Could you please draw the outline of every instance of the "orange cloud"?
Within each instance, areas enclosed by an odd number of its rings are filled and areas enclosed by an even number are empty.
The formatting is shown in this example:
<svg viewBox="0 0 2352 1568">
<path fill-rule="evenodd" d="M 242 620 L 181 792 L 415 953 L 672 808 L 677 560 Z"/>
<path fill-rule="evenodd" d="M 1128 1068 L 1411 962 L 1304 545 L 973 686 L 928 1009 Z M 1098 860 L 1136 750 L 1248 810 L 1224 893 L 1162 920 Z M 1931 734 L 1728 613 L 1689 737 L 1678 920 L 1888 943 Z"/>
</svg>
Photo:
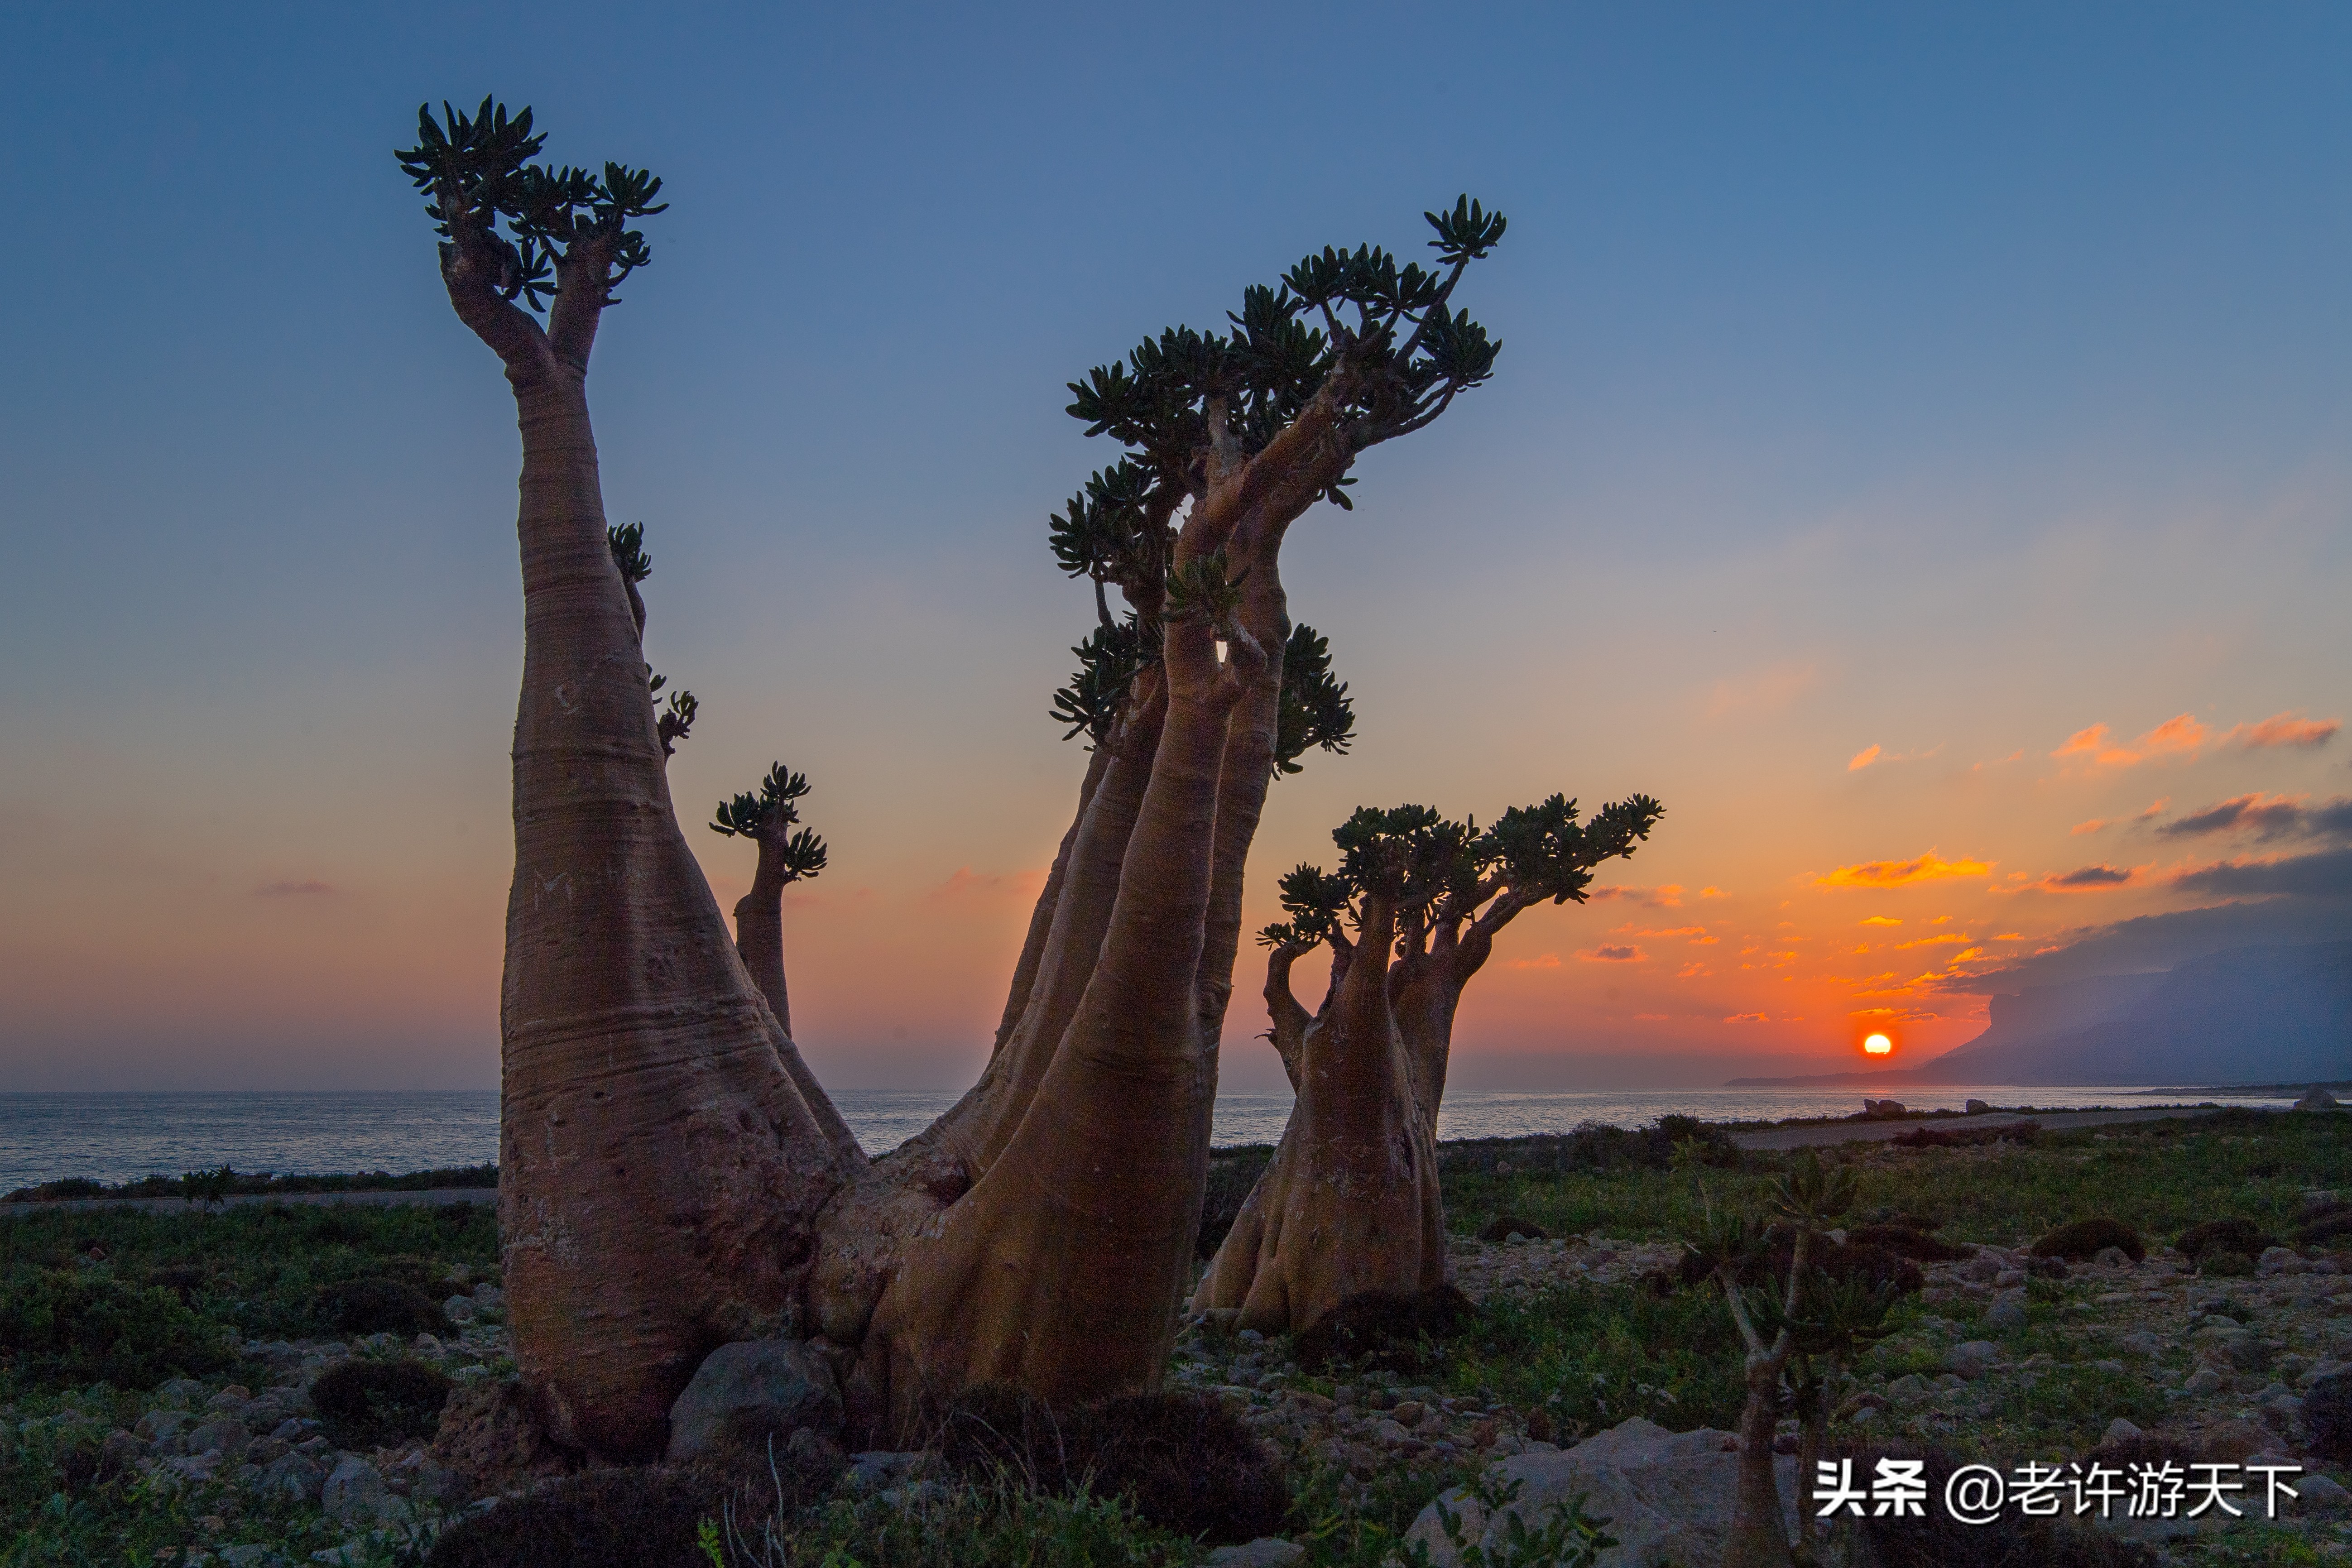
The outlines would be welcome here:
<svg viewBox="0 0 2352 1568">
<path fill-rule="evenodd" d="M 1927 946 L 1949 944 L 1965 945 L 1974 939 L 1958 933 L 1943 933 L 1897 944 L 1897 950 L 1909 950 Z"/>
<path fill-rule="evenodd" d="M 2220 745 L 2233 745 L 2249 750 L 2287 746 L 2308 749 L 2324 744 L 2342 728 L 2342 721 L 2307 721 L 2292 712 L 2283 712 L 2257 723 L 2241 723 L 2221 737 Z"/>
<path fill-rule="evenodd" d="M 1992 865 L 1968 858 L 1952 861 L 1944 860 L 1933 850 L 1908 861 L 1873 861 L 1838 868 L 1827 876 L 1815 878 L 1815 885 L 1826 888 L 1893 888 L 1937 879 L 1989 876 Z"/>
<path fill-rule="evenodd" d="M 1727 1024 L 1745 1023 L 1767 1023 L 1770 1021 L 1769 1015 L 1762 1013 L 1747 1013 L 1726 1016 L 1722 1021 Z"/>
<path fill-rule="evenodd" d="M 1669 929 L 1656 929 L 1643 928 L 1634 933 L 1641 936 L 1664 938 L 1704 936 L 1706 929 L 1703 926 L 1685 926 Z"/>
<path fill-rule="evenodd" d="M 1600 902 L 1624 900 L 1653 908 L 1679 908 L 1684 889 L 1681 885 L 1668 884 L 1653 889 L 1626 885 L 1613 885 L 1596 889 L 1590 895 L 1590 901 Z"/>
<path fill-rule="evenodd" d="M 1730 896 L 1727 892 L 1715 886 L 1706 886 L 1701 890 L 1699 896 L 1704 899 L 1717 899 L 1727 898 Z"/>
<path fill-rule="evenodd" d="M 1885 753 L 1880 746 L 1874 744 L 1849 761 L 1848 772 L 1858 772 L 1877 763 L 1896 763 L 1929 759 L 1938 754 L 1944 747 L 1940 744 L 1927 750 L 1903 753 Z"/>
<path fill-rule="evenodd" d="M 1890 926 L 1899 926 L 1904 922 L 1897 917 L 1874 916 L 1864 918 L 1860 923 L 1865 925 Z"/>
<path fill-rule="evenodd" d="M 975 900 L 992 901 L 1009 897 L 1034 900 L 1042 888 L 1046 875 L 1041 871 L 1023 871 L 1003 874 L 977 874 L 968 867 L 960 868 L 941 884 L 926 894 L 927 901 L 934 903 L 960 903 Z"/>
<path fill-rule="evenodd" d="M 2098 832 L 2110 824 L 2107 819 L 2094 818 L 2076 825 L 2070 829 L 2070 836 L 2082 836 Z"/>
<path fill-rule="evenodd" d="M 1603 944 L 1593 949 L 1577 952 L 1579 959 L 1588 962 L 1614 963 L 1644 962 L 1647 955 L 1637 946 L 1612 944 Z"/>
<path fill-rule="evenodd" d="M 1536 958 L 1509 961 L 1507 967 L 1517 969 L 1556 969 L 1560 967 L 1560 961 L 1556 952 L 1546 952 Z"/>
<path fill-rule="evenodd" d="M 1703 963 L 1695 961 L 1685 964 L 1677 973 L 1677 979 L 1686 979 L 1706 976 L 1712 973 Z"/>
</svg>

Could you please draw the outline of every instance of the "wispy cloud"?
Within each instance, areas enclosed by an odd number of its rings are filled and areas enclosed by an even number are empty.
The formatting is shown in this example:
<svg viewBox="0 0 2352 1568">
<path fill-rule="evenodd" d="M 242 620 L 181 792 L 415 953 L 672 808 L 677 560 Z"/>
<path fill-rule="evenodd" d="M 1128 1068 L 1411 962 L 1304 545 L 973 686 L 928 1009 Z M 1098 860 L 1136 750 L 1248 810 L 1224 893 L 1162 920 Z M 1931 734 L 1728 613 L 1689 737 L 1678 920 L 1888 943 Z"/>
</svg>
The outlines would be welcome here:
<svg viewBox="0 0 2352 1568">
<path fill-rule="evenodd" d="M 331 885 L 319 880 L 278 880 L 260 885 L 253 889 L 254 896 L 271 899 L 312 897 L 334 894 L 336 890 Z"/>
<path fill-rule="evenodd" d="M 1941 744 L 1929 749 L 1904 753 L 1885 753 L 1880 745 L 1873 744 L 1852 758 L 1848 764 L 1848 772 L 1858 772 L 1877 763 L 1894 764 L 1930 759 L 1944 750 Z"/>
<path fill-rule="evenodd" d="M 1941 933 L 1896 944 L 1896 950 L 1905 951 L 1936 945 L 1966 945 L 1974 939 L 1961 933 Z"/>
<path fill-rule="evenodd" d="M 1859 923 L 1864 925 L 1885 926 L 1888 927 L 1898 926 L 1904 923 L 1900 918 L 1875 915 L 1863 919 Z"/>
<path fill-rule="evenodd" d="M 1625 900 L 1648 908 L 1679 908 L 1685 889 L 1676 883 L 1654 888 L 1622 885 L 1606 886 L 1592 889 L 1588 901 L 1598 902 Z"/>
<path fill-rule="evenodd" d="M 1727 1016 L 1721 1020 L 1727 1024 L 1750 1023 L 1769 1023 L 1770 1019 L 1768 1014 L 1759 1012 L 1737 1014 Z"/>
<path fill-rule="evenodd" d="M 2284 747 L 2309 749 L 2323 745 L 2343 727 L 2341 720 L 2310 721 L 2290 710 L 2256 722 L 2239 724 L 2221 737 L 2218 744 L 2252 750 Z"/>
<path fill-rule="evenodd" d="M 1969 858 L 1947 861 L 1933 849 L 1908 861 L 1878 860 L 1841 867 L 1825 876 L 1815 878 L 1815 885 L 1827 888 L 1892 888 L 1946 879 L 1990 876 L 1992 865 Z"/>
<path fill-rule="evenodd" d="M 1579 952 L 1577 956 L 1585 962 L 1616 963 L 1643 962 L 1647 954 L 1636 945 L 1604 944 L 1591 949 Z"/>
<path fill-rule="evenodd" d="M 2194 753 L 2208 737 L 2206 727 L 2186 711 L 2162 722 L 2126 747 L 2115 738 L 2108 725 L 2097 722 L 2074 733 L 2050 755 L 2063 762 L 2083 761 L 2095 767 L 2126 767 L 2163 756 Z"/>
<path fill-rule="evenodd" d="M 2324 836 L 2352 835 L 2352 797 L 2340 797 L 2314 805 L 2306 805 L 2307 795 L 2264 795 L 2257 792 L 2227 799 L 2164 825 L 2156 831 L 2166 837 L 2193 837 L 2243 831 L 2263 839 L 2300 835 Z"/>
<path fill-rule="evenodd" d="M 1819 666 L 1811 662 L 1783 662 L 1765 669 L 1719 681 L 1711 689 L 1705 710 L 1708 719 L 1775 714 L 1783 710 L 1819 680 Z"/>
<path fill-rule="evenodd" d="M 2231 896 L 2289 895 L 2325 898 L 2352 898 L 2352 848 L 2337 848 L 2293 857 L 2225 862 L 2181 873 L 2173 879 L 2174 887 L 2189 892 Z"/>
<path fill-rule="evenodd" d="M 2130 883 L 2137 874 L 2135 870 L 2099 864 L 2081 868 L 2068 872 L 2045 874 L 2035 885 L 2045 890 L 2056 892 L 2075 892 L 2105 890 Z"/>
<path fill-rule="evenodd" d="M 1561 962 L 1556 952 L 1546 952 L 1533 958 L 1510 960 L 1507 966 L 1513 969 L 1530 970 L 1553 970 L 1561 967 Z"/>
</svg>

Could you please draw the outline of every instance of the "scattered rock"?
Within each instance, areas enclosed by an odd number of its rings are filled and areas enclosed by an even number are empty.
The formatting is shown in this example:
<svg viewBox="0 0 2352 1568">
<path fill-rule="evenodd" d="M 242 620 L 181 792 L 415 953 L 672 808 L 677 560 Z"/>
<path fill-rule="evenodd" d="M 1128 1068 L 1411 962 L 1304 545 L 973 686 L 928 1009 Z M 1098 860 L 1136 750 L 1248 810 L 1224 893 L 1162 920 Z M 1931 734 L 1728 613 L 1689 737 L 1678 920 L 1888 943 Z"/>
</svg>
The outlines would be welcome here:
<svg viewBox="0 0 2352 1568">
<path fill-rule="evenodd" d="M 344 1453 L 328 1475 L 322 1486 L 320 1502 L 327 1515 L 341 1522 L 405 1519 L 407 1512 L 405 1502 L 392 1494 L 375 1466 L 356 1454 Z"/>
<path fill-rule="evenodd" d="M 2026 1292 L 2020 1289 L 2005 1291 L 1997 1297 L 1987 1313 L 1987 1321 L 1992 1328 L 2006 1331 L 2023 1328 L 2028 1321 Z"/>
<path fill-rule="evenodd" d="M 1993 1108 L 1987 1102 L 1979 1099 L 1970 1098 L 1965 1101 L 1965 1112 L 1969 1114 L 1979 1114 L 1990 1112 Z"/>
<path fill-rule="evenodd" d="M 328 1471 L 310 1456 L 300 1452 L 289 1452 L 263 1466 L 255 1489 L 266 1496 L 275 1496 L 299 1501 L 316 1502 L 320 1500 Z"/>
<path fill-rule="evenodd" d="M 2200 1396 L 2218 1393 L 2225 1386 L 2226 1379 L 2212 1367 L 2201 1367 L 2184 1381 L 2183 1387 L 2188 1394 Z"/>
<path fill-rule="evenodd" d="M 477 1496 L 506 1491 L 569 1468 L 568 1462 L 548 1441 L 516 1381 L 480 1380 L 459 1384 L 448 1399 L 429 1451 L 436 1461 L 455 1473 L 467 1494 Z"/>
<path fill-rule="evenodd" d="M 1637 1416 L 1569 1450 L 1521 1455 L 1496 1467 L 1503 1484 L 1522 1483 L 1518 1497 L 1501 1512 L 1539 1528 L 1554 1509 L 1583 1496 L 1588 1517 L 1608 1519 L 1607 1531 L 1619 1543 L 1594 1559 L 1594 1568 L 1624 1568 L 1657 1562 L 1706 1563 L 1723 1561 L 1736 1495 L 1738 1457 L 1734 1435 L 1703 1428 L 1676 1435 Z M 1492 1519 L 1465 1489 L 1456 1488 L 1442 1500 L 1459 1515 L 1465 1544 L 1476 1544 L 1493 1559 L 1509 1540 L 1504 1519 Z M 1433 1503 L 1418 1517 L 1405 1537 L 1408 1552 L 1415 1542 L 1425 1547 L 1432 1568 L 1460 1568 L 1462 1555 L 1448 1540 Z M 1785 1521 L 1793 1530 L 1798 1502 L 1795 1461 L 1786 1458 L 1774 1461 Z"/>
<path fill-rule="evenodd" d="M 2341 1104 L 2325 1086 L 2314 1084 L 2303 1098 L 2296 1102 L 2294 1110 L 2305 1111 L 2338 1110 Z"/>
<path fill-rule="evenodd" d="M 2114 1446 L 2131 1442 L 2146 1436 L 2144 1430 L 2127 1419 L 2119 1416 L 2111 1421 L 2101 1439 L 2103 1446 Z"/>
<path fill-rule="evenodd" d="M 2303 1513 L 2338 1513 L 2352 1510 L 2352 1493 L 2325 1474 L 2306 1474 L 2291 1479 L 2297 1495 L 2296 1511 Z"/>
<path fill-rule="evenodd" d="M 672 1407 L 667 1458 L 674 1464 L 695 1458 L 729 1441 L 744 1441 L 755 1447 L 769 1435 L 782 1436 L 807 1427 L 828 1435 L 839 1432 L 844 1417 L 842 1399 L 828 1365 L 803 1343 L 787 1339 L 726 1343 L 707 1357 Z"/>
<path fill-rule="evenodd" d="M 1214 1548 L 1202 1561 L 1204 1568 L 1289 1568 L 1305 1559 L 1306 1548 L 1281 1538 L 1263 1537 L 1244 1544 Z"/>
<path fill-rule="evenodd" d="M 930 1456 L 922 1450 L 898 1451 L 876 1450 L 850 1455 L 848 1464 L 847 1483 L 853 1490 L 862 1493 L 872 1493 L 897 1485 L 917 1474 Z"/>
</svg>

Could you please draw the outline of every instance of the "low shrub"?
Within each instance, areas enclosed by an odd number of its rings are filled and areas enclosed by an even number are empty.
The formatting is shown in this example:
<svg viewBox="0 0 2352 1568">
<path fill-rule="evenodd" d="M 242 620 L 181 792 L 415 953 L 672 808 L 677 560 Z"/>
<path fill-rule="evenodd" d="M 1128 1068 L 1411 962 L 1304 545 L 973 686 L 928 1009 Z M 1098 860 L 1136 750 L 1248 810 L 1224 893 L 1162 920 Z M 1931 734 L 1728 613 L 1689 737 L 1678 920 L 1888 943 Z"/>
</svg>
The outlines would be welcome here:
<svg viewBox="0 0 2352 1568">
<path fill-rule="evenodd" d="M 2002 1142 L 2031 1144 L 2037 1141 L 2042 1131 L 2038 1121 L 2028 1121 L 2005 1126 L 1943 1129 L 1923 1126 L 1895 1136 L 1892 1141 L 1895 1145 L 1911 1148 L 1969 1147 Z"/>
<path fill-rule="evenodd" d="M 343 1334 L 365 1334 L 388 1331 L 405 1335 L 419 1332 L 447 1333 L 451 1327 L 440 1306 L 415 1285 L 394 1279 L 373 1277 L 335 1282 L 318 1289 L 313 1306 L 318 1319 Z"/>
<path fill-rule="evenodd" d="M 201 1375 L 229 1363 L 234 1350 L 234 1331 L 194 1312 L 169 1289 L 122 1281 L 103 1271 L 68 1268 L 18 1275 L 0 1295 L 0 1361 L 26 1390 L 63 1388 L 102 1382 L 123 1389 L 149 1389 L 171 1377 Z"/>
<path fill-rule="evenodd" d="M 2293 1234 L 2292 1240 L 2298 1247 L 2339 1245 L 2352 1237 L 2352 1208 L 2331 1213 L 2301 1226 Z"/>
<path fill-rule="evenodd" d="M 1479 1239 L 1486 1242 L 1498 1244 L 1506 1241 L 1511 1234 L 1516 1233 L 1529 1240 L 1547 1239 L 1550 1233 L 1540 1225 L 1506 1213 L 1490 1221 L 1477 1232 Z"/>
<path fill-rule="evenodd" d="M 1045 1494 L 1080 1488 L 1097 1497 L 1122 1499 L 1148 1524 L 1212 1544 L 1239 1543 L 1279 1531 L 1290 1499 L 1282 1460 L 1219 1401 L 1192 1393 L 1125 1395 L 1059 1414 L 1024 1391 L 992 1383 L 967 1388 L 946 1408 L 937 1441 L 943 1460 L 968 1482 L 1006 1481 Z"/>
<path fill-rule="evenodd" d="M 2257 1263 L 2254 1258 L 2237 1251 L 2221 1249 L 2206 1253 L 2200 1260 L 2200 1272 L 2208 1276 L 2222 1278 L 2249 1278 L 2256 1273 Z"/>
<path fill-rule="evenodd" d="M 1876 1248 L 1916 1262 L 1954 1261 L 1969 1256 L 1969 1249 L 1950 1245 L 1912 1225 L 1893 1223 L 1861 1226 L 1848 1232 L 1847 1243 L 1850 1247 Z"/>
<path fill-rule="evenodd" d="M 346 1360 L 320 1375 L 310 1387 L 310 1397 L 320 1415 L 326 1436 L 338 1448 L 362 1450 L 435 1435 L 451 1388 L 450 1380 L 436 1369 L 414 1359 L 388 1361 Z"/>
<path fill-rule="evenodd" d="M 2034 1242 L 2029 1251 L 2035 1258 L 2059 1257 L 2074 1261 L 2088 1260 L 2108 1247 L 2117 1247 L 2135 1262 L 2144 1261 L 2147 1250 L 2135 1228 L 2111 1217 L 2095 1216 L 2059 1226 Z"/>
<path fill-rule="evenodd" d="M 1294 1356 L 1304 1368 L 1320 1370 L 1339 1363 L 1398 1372 L 1420 1372 L 1433 1362 L 1440 1346 L 1475 1316 L 1475 1309 L 1458 1289 L 1449 1285 L 1418 1294 L 1369 1292 L 1348 1298 L 1294 1339 Z"/>
<path fill-rule="evenodd" d="M 207 1272 L 202 1265 L 182 1263 L 163 1266 L 147 1270 L 142 1281 L 149 1287 L 170 1290 L 184 1304 L 203 1286 L 207 1278 Z"/>
<path fill-rule="evenodd" d="M 2301 1415 L 2311 1452 L 2335 1462 L 2352 1461 L 2352 1373 L 2339 1373 L 2315 1381 L 2305 1392 Z"/>
<path fill-rule="evenodd" d="M 2182 1231 L 2174 1242 L 2177 1248 L 2193 1261 L 2202 1262 L 2208 1253 L 2227 1252 L 2256 1257 L 2265 1248 L 2277 1244 L 2275 1238 L 2247 1219 L 2234 1216 L 2200 1222 Z"/>
<path fill-rule="evenodd" d="M 1893 1284 L 1898 1295 L 1914 1294 L 1924 1288 L 1924 1274 L 1916 1262 L 1888 1247 L 1870 1243 L 1843 1245 L 1817 1235 L 1807 1249 L 1807 1267 L 1820 1268 L 1836 1279 L 1860 1279 L 1872 1285 Z M 1761 1286 L 1775 1280 L 1785 1281 L 1794 1257 L 1795 1231 L 1787 1225 L 1774 1225 L 1768 1233 L 1768 1247 L 1748 1258 L 1738 1276 L 1742 1285 Z M 1695 1251 L 1685 1253 L 1678 1272 L 1679 1282 L 1685 1288 L 1699 1286 L 1710 1279 L 1714 1270 L 1703 1256 Z"/>
<path fill-rule="evenodd" d="M 721 1501 L 709 1479 L 692 1471 L 636 1468 L 592 1470 L 550 1483 L 480 1514 L 471 1515 L 440 1533 L 425 1560 L 426 1568 L 508 1568 L 525 1563 L 562 1564 L 565 1568 L 710 1568 L 710 1560 L 697 1543 L 698 1524 L 720 1513 Z"/>
</svg>

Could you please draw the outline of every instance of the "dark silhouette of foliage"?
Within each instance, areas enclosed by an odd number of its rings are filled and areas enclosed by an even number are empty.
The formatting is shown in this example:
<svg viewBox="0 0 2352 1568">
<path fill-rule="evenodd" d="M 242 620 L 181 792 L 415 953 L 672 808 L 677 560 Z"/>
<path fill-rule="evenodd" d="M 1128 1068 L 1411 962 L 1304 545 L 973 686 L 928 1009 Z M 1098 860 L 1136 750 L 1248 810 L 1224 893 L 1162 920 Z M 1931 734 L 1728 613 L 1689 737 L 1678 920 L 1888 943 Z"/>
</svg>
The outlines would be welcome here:
<svg viewBox="0 0 2352 1568">
<path fill-rule="evenodd" d="M 1097 1496 L 1125 1498 L 1146 1522 L 1213 1544 L 1240 1542 L 1278 1532 L 1290 1499 L 1284 1468 L 1278 1457 L 1217 1400 L 1191 1393 L 1125 1395 L 1058 1414 L 1034 1396 L 1001 1383 L 967 1386 L 943 1411 L 935 1444 L 947 1466 L 970 1480 L 999 1476 L 1043 1493 L 1083 1487 Z"/>
<path fill-rule="evenodd" d="M 309 1392 L 331 1442 L 341 1449 L 362 1450 L 434 1435 L 452 1386 L 449 1379 L 437 1370 L 414 1359 L 378 1361 L 352 1358 L 326 1370 L 311 1384 Z"/>
<path fill-rule="evenodd" d="M 1353 739 L 1354 713 L 1347 685 L 1332 676 L 1328 639 L 1305 624 L 1294 626 L 1286 642 L 1284 658 L 1275 758 L 1276 776 L 1302 772 L 1299 757 L 1317 748 L 1344 755 Z"/>
<path fill-rule="evenodd" d="M 1441 1354 L 1444 1343 L 1462 1331 L 1475 1315 L 1475 1306 L 1451 1285 L 1418 1294 L 1368 1292 L 1349 1297 L 1295 1337 L 1294 1354 L 1301 1366 L 1318 1370 L 1343 1363 L 1364 1368 L 1412 1373 L 1427 1368 Z"/>
<path fill-rule="evenodd" d="M 2316 1380 L 2305 1390 L 2301 1416 L 2311 1452 L 2336 1463 L 2352 1462 L 2352 1373 L 2338 1373 Z"/>
<path fill-rule="evenodd" d="M 0 1297 L 0 1362 L 24 1389 L 51 1389 L 101 1383 L 125 1389 L 148 1389 L 174 1375 L 197 1375 L 215 1370 L 231 1360 L 235 1342 L 226 1329 L 194 1313 L 168 1289 L 127 1283 L 100 1271 L 63 1268 L 16 1279 Z"/>
<path fill-rule="evenodd" d="M 314 1299 L 314 1314 L 321 1322 L 342 1334 L 447 1332 L 450 1326 L 440 1306 L 414 1283 L 373 1276 L 320 1286 Z"/>
<path fill-rule="evenodd" d="M 601 176 L 567 165 L 551 170 L 535 162 L 546 137 L 532 133 L 532 110 L 527 107 L 510 119 L 505 106 L 487 96 L 472 117 L 444 105 L 443 120 L 436 124 L 427 105 L 419 106 L 419 143 L 395 154 L 417 189 L 430 194 L 426 211 L 446 240 L 459 225 L 486 237 L 503 263 L 496 291 L 507 300 L 544 311 L 562 262 L 584 243 L 607 250 L 606 306 L 621 302 L 608 291 L 652 258 L 644 236 L 630 224 L 667 209 L 652 201 L 663 183 L 650 173 L 607 162 Z"/>
<path fill-rule="evenodd" d="M 787 836 L 782 831 L 800 821 L 797 802 L 811 791 L 806 777 L 776 762 L 755 791 L 740 793 L 718 805 L 709 827 L 725 836 L 740 836 L 756 841 L 775 837 L 786 882 L 814 879 L 826 865 L 827 850 L 823 837 L 805 828 Z"/>
<path fill-rule="evenodd" d="M 2035 1258 L 2061 1258 L 2073 1261 L 2085 1261 L 2110 1246 L 2119 1248 L 2135 1262 L 2145 1260 L 2146 1247 L 2137 1232 L 2126 1223 L 2105 1216 L 2095 1216 L 2060 1226 L 2034 1242 L 2029 1251 Z"/>
<path fill-rule="evenodd" d="M 2174 1243 L 2179 1250 L 2193 1261 L 2202 1263 L 2210 1253 L 2227 1252 L 2256 1257 L 2265 1248 L 2277 1244 L 2276 1239 L 2245 1218 L 2232 1216 L 2201 1222 L 2182 1231 Z"/>
<path fill-rule="evenodd" d="M 1949 1244 L 1912 1226 L 1895 1224 L 1860 1226 L 1849 1231 L 1847 1240 L 1850 1247 L 1874 1248 L 1919 1263 L 1957 1260 L 1969 1255 L 1968 1249 Z"/>
<path fill-rule="evenodd" d="M 720 1510 L 723 1493 L 706 1474 L 691 1470 L 647 1468 L 594 1469 L 548 1483 L 482 1514 L 469 1515 L 440 1534 L 425 1561 L 428 1568 L 509 1568 L 524 1563 L 562 1564 L 564 1568 L 709 1568 L 709 1559 L 697 1544 L 697 1524 Z"/>
</svg>

